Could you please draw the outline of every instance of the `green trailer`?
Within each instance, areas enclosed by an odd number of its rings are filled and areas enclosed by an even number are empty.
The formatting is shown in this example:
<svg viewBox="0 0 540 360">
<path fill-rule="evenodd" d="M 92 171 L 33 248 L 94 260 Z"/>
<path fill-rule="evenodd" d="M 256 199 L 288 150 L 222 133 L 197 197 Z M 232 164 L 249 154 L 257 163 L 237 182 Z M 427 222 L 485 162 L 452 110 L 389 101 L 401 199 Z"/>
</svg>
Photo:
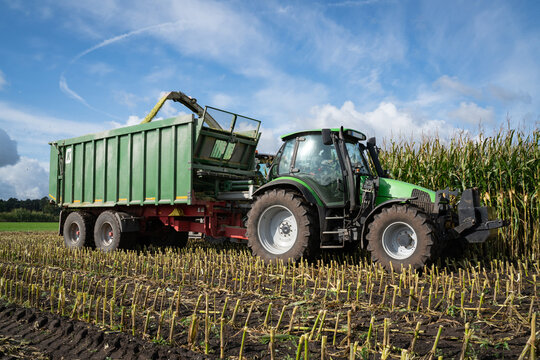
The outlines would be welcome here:
<svg viewBox="0 0 540 360">
<path fill-rule="evenodd" d="M 243 238 L 241 218 L 245 216 L 247 203 L 260 181 L 260 174 L 256 169 L 256 148 L 259 138 L 260 121 L 207 106 L 196 113 L 153 122 L 148 118 L 141 124 L 54 142 L 51 143 L 50 162 L 49 197 L 64 209 L 60 218 L 60 234 L 64 235 L 68 246 L 92 245 L 92 237 L 95 245 L 105 250 L 113 249 L 122 244 L 129 235 L 147 233 L 164 240 L 185 242 L 189 231 L 202 232 L 212 237 Z M 190 106 L 197 105 L 191 98 Z M 183 93 L 170 93 L 181 97 Z M 100 231 L 95 224 L 103 226 Z"/>
<path fill-rule="evenodd" d="M 203 108 L 193 99 L 180 92 L 171 92 L 161 100 L 142 123 L 138 125 L 51 143 L 50 198 L 64 208 L 60 216 L 60 233 L 69 247 L 94 246 L 107 251 L 146 237 L 165 244 L 186 245 L 189 231 L 201 233 L 208 238 L 226 238 L 246 241 L 254 254 L 267 261 L 290 260 L 315 256 L 320 249 L 339 249 L 350 252 L 362 246 L 371 253 L 372 260 L 387 268 L 403 266 L 422 267 L 428 262 L 451 252 L 458 254 L 467 243 L 481 243 L 496 236 L 497 229 L 508 223 L 494 218 L 491 209 L 481 204 L 478 189 L 467 189 L 460 195 L 447 189 L 435 191 L 393 179 L 382 169 L 375 140 L 356 130 L 340 128 L 300 131 L 282 137 L 283 145 L 275 156 L 257 154 L 256 147 L 260 136 L 258 120 L 210 107 Z M 166 100 L 179 101 L 194 113 L 160 121 L 151 121 Z M 268 165 L 266 177 L 262 177 L 258 166 L 263 162 Z"/>
</svg>

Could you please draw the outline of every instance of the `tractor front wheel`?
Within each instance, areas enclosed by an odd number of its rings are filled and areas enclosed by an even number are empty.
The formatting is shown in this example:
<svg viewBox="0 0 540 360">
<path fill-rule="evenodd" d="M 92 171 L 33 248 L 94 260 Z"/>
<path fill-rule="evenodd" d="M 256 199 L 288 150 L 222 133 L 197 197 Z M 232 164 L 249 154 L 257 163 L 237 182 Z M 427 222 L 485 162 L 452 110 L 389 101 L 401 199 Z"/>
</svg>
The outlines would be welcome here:
<svg viewBox="0 0 540 360">
<path fill-rule="evenodd" d="M 394 268 L 399 269 L 401 265 L 406 269 L 409 265 L 416 269 L 421 268 L 431 259 L 435 245 L 435 231 L 431 222 L 427 216 L 417 208 L 406 204 L 399 204 L 387 208 L 383 208 L 381 212 L 375 215 L 373 220 L 369 226 L 369 231 L 366 237 L 368 241 L 368 249 L 371 253 L 372 261 L 379 263 L 386 269 Z"/>
<path fill-rule="evenodd" d="M 293 191 L 280 189 L 281 190 L 272 189 L 257 198 L 248 214 L 247 229 L 248 245 L 254 254 L 269 262 L 280 259 L 286 262 L 290 260 L 295 261 L 302 257 L 312 257 L 316 252 L 317 248 L 315 223 L 310 214 L 310 208 L 300 195 Z"/>
</svg>

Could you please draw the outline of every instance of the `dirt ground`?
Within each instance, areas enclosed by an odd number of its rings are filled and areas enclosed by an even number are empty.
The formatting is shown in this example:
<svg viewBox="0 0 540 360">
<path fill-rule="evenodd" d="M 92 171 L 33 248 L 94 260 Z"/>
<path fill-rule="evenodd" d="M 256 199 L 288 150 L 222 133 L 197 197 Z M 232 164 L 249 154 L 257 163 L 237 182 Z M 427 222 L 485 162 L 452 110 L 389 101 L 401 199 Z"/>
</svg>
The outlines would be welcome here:
<svg viewBox="0 0 540 360">
<path fill-rule="evenodd" d="M 388 273 L 374 267 L 363 256 L 345 257 L 329 255 L 315 262 L 281 266 L 262 265 L 243 248 L 235 245 L 215 246 L 192 240 L 185 249 L 122 251 L 106 254 L 91 249 L 74 251 L 64 248 L 60 238 L 49 234 L 1 233 L 0 238 L 0 359 L 213 359 L 221 357 L 232 359 L 270 359 L 270 332 L 274 329 L 274 359 L 293 359 L 305 356 L 305 342 L 298 344 L 307 337 L 307 358 L 320 359 L 322 351 L 328 359 L 367 359 L 400 359 L 404 353 L 409 359 L 454 359 L 463 354 L 465 359 L 517 359 L 531 337 L 531 319 L 538 310 L 536 279 L 539 271 L 539 262 L 518 263 L 496 262 L 460 262 L 427 268 L 421 273 L 406 271 Z"/>
</svg>

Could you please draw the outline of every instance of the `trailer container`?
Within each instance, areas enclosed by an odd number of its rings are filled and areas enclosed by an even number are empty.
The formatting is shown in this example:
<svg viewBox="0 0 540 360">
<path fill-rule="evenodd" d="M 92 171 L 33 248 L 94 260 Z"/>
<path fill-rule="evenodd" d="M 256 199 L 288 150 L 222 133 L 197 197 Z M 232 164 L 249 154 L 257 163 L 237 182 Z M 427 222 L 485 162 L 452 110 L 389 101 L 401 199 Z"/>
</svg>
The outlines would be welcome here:
<svg viewBox="0 0 540 360">
<path fill-rule="evenodd" d="M 244 204 L 256 187 L 259 174 L 256 169 L 255 151 L 260 135 L 260 121 L 206 106 L 202 116 L 188 115 L 126 127 L 51 143 L 49 195 L 51 199 L 64 208 L 60 222 L 60 234 L 64 235 L 68 246 L 92 245 L 92 235 L 96 235 L 95 245 L 105 249 L 118 247 L 122 233 L 154 233 L 159 219 L 167 231 L 158 226 L 162 238 L 170 238 L 172 228 L 181 233 L 181 239 L 187 238 L 187 231 L 203 232 L 212 237 L 226 237 L 245 238 L 242 218 L 246 212 Z M 105 227 L 106 233 L 95 228 L 100 216 L 110 218 Z M 231 121 L 225 130 L 219 126 L 210 126 L 205 119 L 213 119 L 212 123 L 224 123 L 226 119 Z"/>
</svg>

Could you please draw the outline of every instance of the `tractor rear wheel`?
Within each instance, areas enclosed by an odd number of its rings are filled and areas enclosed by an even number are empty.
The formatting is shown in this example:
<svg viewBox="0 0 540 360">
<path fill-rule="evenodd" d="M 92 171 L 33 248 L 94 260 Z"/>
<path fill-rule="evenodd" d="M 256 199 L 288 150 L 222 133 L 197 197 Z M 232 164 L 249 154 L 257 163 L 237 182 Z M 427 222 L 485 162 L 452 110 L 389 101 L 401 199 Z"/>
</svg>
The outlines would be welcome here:
<svg viewBox="0 0 540 360">
<path fill-rule="evenodd" d="M 369 230 L 366 237 L 368 241 L 368 249 L 371 253 L 372 261 L 379 263 L 388 270 L 391 267 L 398 270 L 402 265 L 405 269 L 410 265 L 415 269 L 423 267 L 431 258 L 435 248 L 436 236 L 434 228 L 431 222 L 427 216 L 417 208 L 406 204 L 397 204 L 390 207 L 383 208 L 381 212 L 375 215 L 373 220 L 369 226 Z"/>
<path fill-rule="evenodd" d="M 65 245 L 71 248 L 80 248 L 86 246 L 92 246 L 93 231 L 92 227 L 93 221 L 92 215 L 84 212 L 75 211 L 70 213 L 65 220 L 63 228 L 63 234 Z"/>
<path fill-rule="evenodd" d="M 248 215 L 247 228 L 248 245 L 254 254 L 266 261 L 275 261 L 279 259 L 286 262 L 290 260 L 295 261 L 302 257 L 309 258 L 314 256 L 318 250 L 316 226 L 310 213 L 311 209 L 299 194 L 290 190 L 274 189 L 268 191 L 256 199 Z"/>
</svg>

